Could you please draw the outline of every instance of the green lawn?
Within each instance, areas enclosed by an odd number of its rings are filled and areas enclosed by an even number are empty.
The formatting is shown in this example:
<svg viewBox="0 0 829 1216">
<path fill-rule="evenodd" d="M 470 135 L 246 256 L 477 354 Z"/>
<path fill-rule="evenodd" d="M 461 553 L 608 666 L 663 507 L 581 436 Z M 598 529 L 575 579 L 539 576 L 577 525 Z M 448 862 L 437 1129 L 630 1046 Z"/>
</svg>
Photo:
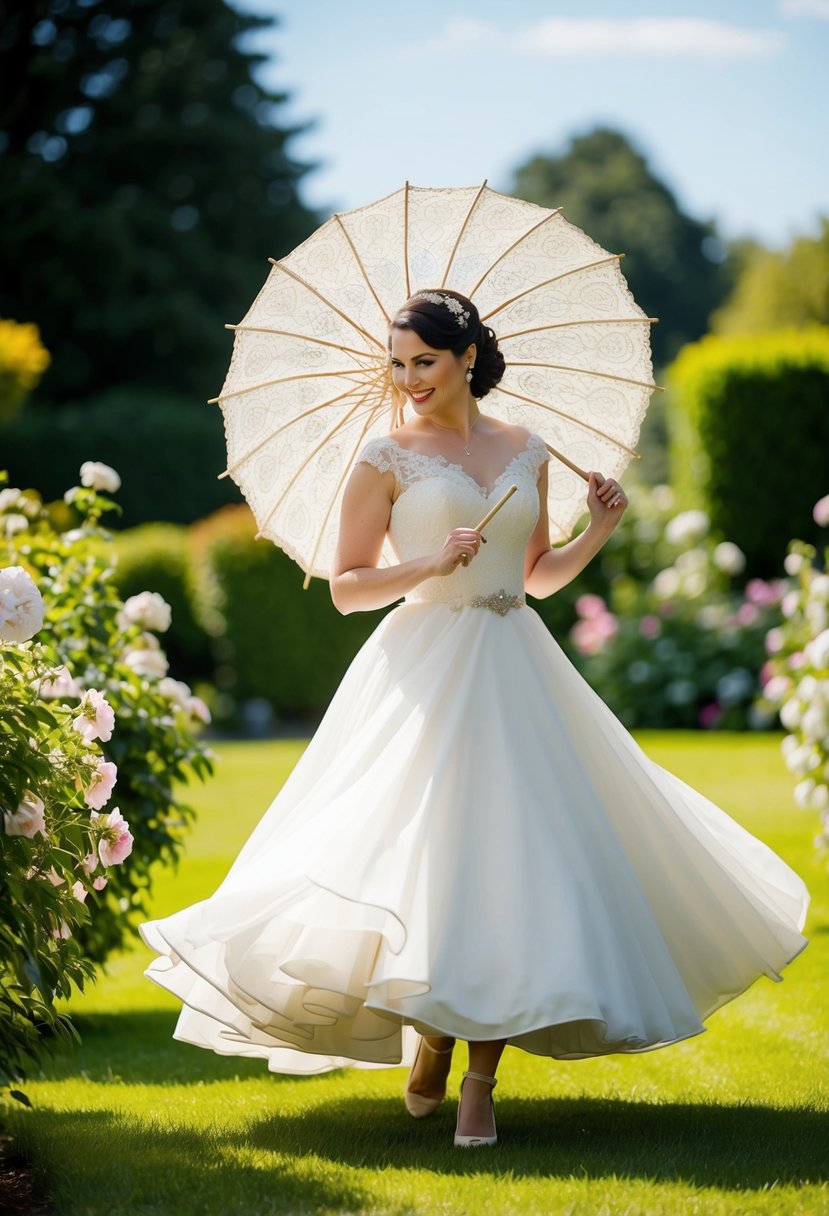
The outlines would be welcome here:
<svg viewBox="0 0 829 1216">
<path fill-rule="evenodd" d="M 11 1105 L 4 1116 L 59 1216 L 98 1216 L 102 1213 L 240 1216 L 321 1213 L 572 1214 L 707 1213 L 829 1213 L 829 883 L 811 847 L 815 818 L 795 810 L 777 736 L 653 734 L 636 736 L 651 756 L 699 788 L 770 844 L 804 876 L 813 893 L 808 946 L 779 986 L 764 980 L 711 1019 L 709 1032 L 671 1048 L 639 1056 L 559 1063 L 508 1050 L 502 1064 L 496 1100 L 501 1143 L 493 1150 L 453 1151 L 451 1141 L 462 1053 L 458 1051 L 447 1103 L 432 1119 L 416 1123 L 405 1113 L 401 1097 L 405 1071 L 343 1071 L 316 1078 L 275 1077 L 260 1062 L 226 1059 L 171 1040 L 178 1003 L 141 976 L 150 954 L 142 945 L 113 961 L 106 976 L 73 1006 L 84 1046 L 52 1064 L 26 1087 L 35 1109 Z M 179 873 L 158 874 L 152 915 L 163 916 L 210 893 L 301 751 L 302 743 L 221 744 L 219 775 L 209 786 L 194 791 L 200 814 Z"/>
</svg>

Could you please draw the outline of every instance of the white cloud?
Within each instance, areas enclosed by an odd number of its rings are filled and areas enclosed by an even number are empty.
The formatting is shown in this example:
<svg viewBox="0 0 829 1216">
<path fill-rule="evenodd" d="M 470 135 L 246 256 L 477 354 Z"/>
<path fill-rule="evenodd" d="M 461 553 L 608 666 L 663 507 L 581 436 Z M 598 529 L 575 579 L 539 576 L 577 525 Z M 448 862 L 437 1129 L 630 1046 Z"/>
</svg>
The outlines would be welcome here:
<svg viewBox="0 0 829 1216">
<path fill-rule="evenodd" d="M 803 16 L 829 20 L 829 0 L 782 0 L 781 11 L 784 16 Z"/>
<path fill-rule="evenodd" d="M 616 58 L 664 56 L 706 58 L 760 57 L 774 54 L 786 38 L 778 31 L 752 28 L 692 17 L 648 17 L 623 19 L 585 18 L 549 18 L 506 32 L 493 23 L 469 19 L 450 19 L 441 34 L 427 43 L 406 49 L 415 53 L 469 53 L 491 47 L 519 56 L 550 58 L 573 57 L 591 58 L 608 56 Z M 829 0 L 783 0 L 787 4 L 809 4 L 829 10 Z"/>
</svg>

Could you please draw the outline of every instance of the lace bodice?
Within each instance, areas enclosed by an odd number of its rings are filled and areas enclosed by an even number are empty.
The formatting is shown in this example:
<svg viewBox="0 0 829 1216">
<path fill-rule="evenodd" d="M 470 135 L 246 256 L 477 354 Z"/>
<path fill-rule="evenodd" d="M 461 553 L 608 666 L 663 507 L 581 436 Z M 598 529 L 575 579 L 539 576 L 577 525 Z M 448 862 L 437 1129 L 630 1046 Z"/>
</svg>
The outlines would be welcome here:
<svg viewBox="0 0 829 1216">
<path fill-rule="evenodd" d="M 405 597 L 410 602 L 445 602 L 451 607 L 486 606 L 502 613 L 523 602 L 524 586 L 523 562 L 525 549 L 538 517 L 537 479 L 542 464 L 550 458 L 545 443 L 538 435 L 531 433 L 525 448 L 511 459 L 488 492 L 461 467 L 441 456 L 418 453 L 402 447 L 392 436 L 371 440 L 357 458 L 383 472 L 393 472 L 399 495 L 393 505 L 388 534 L 395 555 L 400 562 L 410 560 L 441 548 L 449 531 L 457 527 L 474 527 L 513 483 L 519 489 L 485 528 L 487 542 L 467 569 L 460 565 L 452 575 L 427 579 Z"/>
</svg>

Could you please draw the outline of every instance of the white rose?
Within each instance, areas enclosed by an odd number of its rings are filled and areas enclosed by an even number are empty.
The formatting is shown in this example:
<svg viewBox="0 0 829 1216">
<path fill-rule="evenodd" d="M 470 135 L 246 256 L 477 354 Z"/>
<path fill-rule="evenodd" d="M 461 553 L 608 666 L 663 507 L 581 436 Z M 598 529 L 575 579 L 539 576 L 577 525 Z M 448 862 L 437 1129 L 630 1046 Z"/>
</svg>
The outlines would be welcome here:
<svg viewBox="0 0 829 1216">
<path fill-rule="evenodd" d="M 27 530 L 29 526 L 29 522 L 26 516 L 20 513 L 10 513 L 5 515 L 2 522 L 5 534 L 9 537 Z"/>
<path fill-rule="evenodd" d="M 707 565 L 708 561 L 706 553 L 703 549 L 695 547 L 684 552 L 677 557 L 674 564 L 676 569 L 684 573 L 694 571 L 702 571 Z"/>
<path fill-rule="evenodd" d="M 794 798 L 796 805 L 804 809 L 809 809 L 811 804 L 811 798 L 816 784 L 813 778 L 807 778 L 796 785 L 794 789 Z"/>
<path fill-rule="evenodd" d="M 765 696 L 769 701 L 774 702 L 781 700 L 791 691 L 791 682 L 786 676 L 778 675 L 771 678 L 764 687 L 763 692 Z"/>
<path fill-rule="evenodd" d="M 821 706 L 809 706 L 802 715 L 800 726 L 801 731 L 806 738 L 817 743 L 822 742 L 829 734 L 829 719 Z"/>
<path fill-rule="evenodd" d="M 163 652 L 158 649 L 146 648 L 148 649 L 135 649 L 124 652 L 122 662 L 137 674 L 143 676 L 162 677 L 166 676 L 168 669 L 168 662 Z"/>
<path fill-rule="evenodd" d="M 829 667 L 829 629 L 825 629 L 809 642 L 805 649 L 806 658 L 812 666 L 818 669 Z"/>
<path fill-rule="evenodd" d="M 679 575 L 673 567 L 669 567 L 660 571 L 655 578 L 652 585 L 654 593 L 659 599 L 666 600 L 671 598 L 679 592 L 680 584 L 680 580 Z"/>
<path fill-rule="evenodd" d="M 689 510 L 676 516 L 667 523 L 665 531 L 665 536 L 669 543 L 676 545 L 694 544 L 707 534 L 710 521 L 706 513 L 700 510 Z"/>
<path fill-rule="evenodd" d="M 784 703 L 780 711 L 780 718 L 783 725 L 787 730 L 794 730 L 799 726 L 801 718 L 802 710 L 800 703 L 794 699 L 790 699 Z"/>
<path fill-rule="evenodd" d="M 829 807 L 829 788 L 824 784 L 819 784 L 815 786 L 810 799 L 811 808 L 821 812 Z"/>
<path fill-rule="evenodd" d="M 800 700 L 806 702 L 810 702 L 817 691 L 818 687 L 818 682 L 812 675 L 806 675 L 797 683 L 797 695 Z"/>
<path fill-rule="evenodd" d="M 117 472 L 108 465 L 97 462 L 87 461 L 82 464 L 80 471 L 81 482 L 83 486 L 97 490 L 111 493 L 117 491 L 121 485 L 121 479 Z"/>
<path fill-rule="evenodd" d="M 713 553 L 713 560 L 718 569 L 730 576 L 739 575 L 745 569 L 746 561 L 745 556 L 740 548 L 732 542 L 724 541 L 716 546 Z"/>
<path fill-rule="evenodd" d="M 821 602 L 810 599 L 806 604 L 805 613 L 806 619 L 813 634 L 818 634 L 829 628 L 829 606 Z"/>
<path fill-rule="evenodd" d="M 149 629 L 158 632 L 165 632 L 171 625 L 171 608 L 159 593 L 144 591 L 136 595 L 128 598 L 118 616 L 119 624 L 136 624 L 145 629 Z"/>
<path fill-rule="evenodd" d="M 685 595 L 690 599 L 697 598 L 705 592 L 707 585 L 707 580 L 704 572 L 700 571 L 694 571 L 685 576 L 682 584 Z"/>
<path fill-rule="evenodd" d="M 22 505 L 20 501 L 22 496 L 20 490 L 16 488 L 8 487 L 0 490 L 0 512 L 7 511 L 11 509 Z"/>
<path fill-rule="evenodd" d="M 821 573 L 815 576 L 811 581 L 809 587 L 809 592 L 810 596 L 816 599 L 824 601 L 829 600 L 829 575 Z"/>
<path fill-rule="evenodd" d="M 793 590 L 786 593 L 781 602 L 781 610 L 784 617 L 791 618 L 795 615 L 798 610 L 800 597 L 797 591 Z"/>
<path fill-rule="evenodd" d="M 159 693 L 171 702 L 186 711 L 192 694 L 188 684 L 166 676 L 159 682 L 158 689 Z"/>
<path fill-rule="evenodd" d="M 0 641 L 23 642 L 33 637 L 42 627 L 45 611 L 44 603 L 40 591 L 28 573 L 21 566 L 11 566 L 0 569 Z"/>
<path fill-rule="evenodd" d="M 82 690 L 78 681 L 74 679 L 68 669 L 64 665 L 52 670 L 47 678 L 40 682 L 34 681 L 38 696 L 42 699 L 53 699 L 58 698 L 74 700 L 82 695 Z"/>
</svg>

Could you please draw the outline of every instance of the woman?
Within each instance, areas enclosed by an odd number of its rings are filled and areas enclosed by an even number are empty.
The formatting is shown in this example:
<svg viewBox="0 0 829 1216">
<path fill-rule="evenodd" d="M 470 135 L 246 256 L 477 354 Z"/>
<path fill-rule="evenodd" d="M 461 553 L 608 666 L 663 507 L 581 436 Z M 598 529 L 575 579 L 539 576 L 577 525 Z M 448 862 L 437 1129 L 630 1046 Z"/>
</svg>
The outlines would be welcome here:
<svg viewBox="0 0 829 1216">
<path fill-rule="evenodd" d="M 147 944 L 160 953 L 146 974 L 185 1000 L 175 1036 L 221 1052 L 263 1056 L 273 1071 L 312 1072 L 345 1065 L 390 1066 L 414 1058 L 404 1097 L 415 1118 L 432 1114 L 444 1096 L 454 1043 L 460 1037 L 470 1045 L 453 1143 L 460 1146 L 495 1144 L 493 1096 L 499 1059 L 507 1043 L 539 1055 L 570 1059 L 660 1047 L 701 1032 L 704 1018 L 763 974 L 773 977 L 800 951 L 808 896 L 800 880 L 775 855 L 689 786 L 650 761 L 569 663 L 524 598 L 552 595 L 578 575 L 616 527 L 627 502 L 617 482 L 592 471 L 587 492 L 590 525 L 571 543 L 551 550 L 546 512 L 548 451 L 539 436 L 481 413 L 477 403 L 500 379 L 505 367 L 493 331 L 482 325 L 472 300 L 443 289 L 418 292 L 392 320 L 389 343 L 392 379 L 414 415 L 387 437 L 366 444 L 346 489 L 331 596 L 341 612 L 375 609 L 406 599 L 384 620 L 355 659 L 300 763 L 210 900 L 140 929 Z M 474 526 L 513 483 L 518 489 L 481 534 Z M 380 568 L 385 539 L 395 548 L 398 564 Z"/>
</svg>

